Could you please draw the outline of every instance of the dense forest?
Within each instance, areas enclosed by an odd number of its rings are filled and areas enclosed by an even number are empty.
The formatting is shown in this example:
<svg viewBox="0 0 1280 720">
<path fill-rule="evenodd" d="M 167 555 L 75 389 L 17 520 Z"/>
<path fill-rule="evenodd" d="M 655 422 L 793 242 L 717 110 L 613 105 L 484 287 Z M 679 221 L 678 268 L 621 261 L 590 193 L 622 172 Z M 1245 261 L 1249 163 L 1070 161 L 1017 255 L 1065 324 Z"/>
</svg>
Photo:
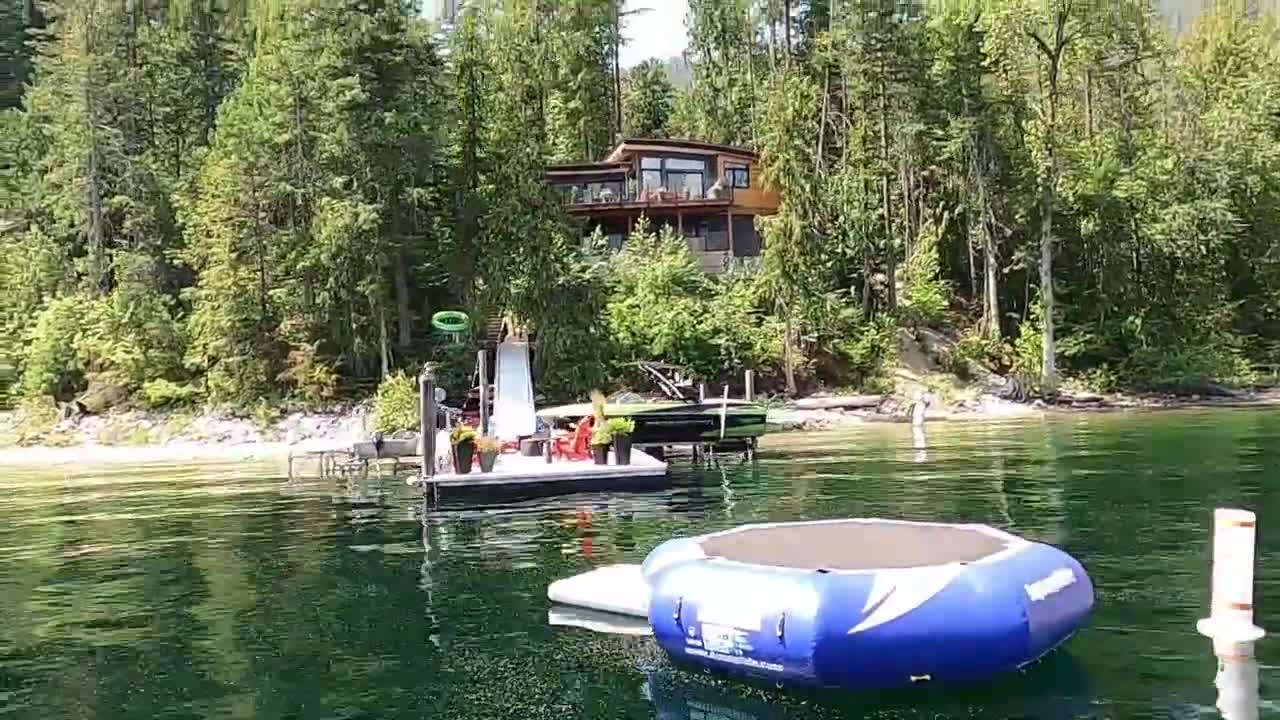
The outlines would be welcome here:
<svg viewBox="0 0 1280 720">
<path fill-rule="evenodd" d="M 1176 36 L 1145 0 L 985 0 L 907 3 L 885 0 L 689 0 L 688 87 L 675 87 L 658 59 L 624 71 L 616 63 L 628 12 L 615 0 L 497 0 L 474 4 L 445 32 L 422 19 L 412 2 L 397 0 L 24 0 L 0 13 L 0 390 L 33 402 L 68 398 L 96 384 L 149 405 L 202 402 L 243 407 L 266 398 L 315 403 L 366 392 L 381 378 L 433 358 L 458 375 L 470 373 L 469 351 L 432 334 L 428 318 L 438 309 L 463 308 L 479 320 L 509 312 L 537 333 L 538 387 L 549 396 L 571 396 L 608 383 L 617 362 L 638 357 L 680 361 L 712 379 L 753 366 L 778 387 L 882 384 L 902 332 L 941 327 L 956 339 L 950 363 L 959 371 L 978 361 L 1051 393 L 1064 378 L 1102 389 L 1247 381 L 1252 366 L 1280 361 L 1280 41 L 1274 17 L 1224 1 Z M 765 181 L 783 195 L 779 214 L 760 221 L 766 259 L 758 272 L 704 277 L 676 238 L 641 227 L 616 256 L 591 248 L 542 179 L 546 163 L 599 159 L 623 135 L 680 137 L 748 146 L 760 152 Z"/>
</svg>

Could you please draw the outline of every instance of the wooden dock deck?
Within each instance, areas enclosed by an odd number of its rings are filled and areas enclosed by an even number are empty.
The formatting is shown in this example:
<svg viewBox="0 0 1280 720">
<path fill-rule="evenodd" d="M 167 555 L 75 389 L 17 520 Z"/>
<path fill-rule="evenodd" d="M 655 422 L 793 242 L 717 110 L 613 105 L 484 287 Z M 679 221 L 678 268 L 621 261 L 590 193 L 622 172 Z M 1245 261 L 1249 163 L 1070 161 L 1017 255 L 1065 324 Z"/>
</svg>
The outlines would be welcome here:
<svg viewBox="0 0 1280 720">
<path fill-rule="evenodd" d="M 542 456 L 530 457 L 514 454 L 505 454 L 498 457 L 492 473 L 481 473 L 477 461 L 469 474 L 442 473 L 429 478 L 412 478 L 408 483 L 434 489 L 491 486 L 513 486 L 563 483 L 638 480 L 664 477 L 667 473 L 667 464 L 640 450 L 633 448 L 630 465 L 616 466 L 612 452 L 609 465 L 595 465 L 592 460 L 556 460 L 548 464 Z"/>
</svg>

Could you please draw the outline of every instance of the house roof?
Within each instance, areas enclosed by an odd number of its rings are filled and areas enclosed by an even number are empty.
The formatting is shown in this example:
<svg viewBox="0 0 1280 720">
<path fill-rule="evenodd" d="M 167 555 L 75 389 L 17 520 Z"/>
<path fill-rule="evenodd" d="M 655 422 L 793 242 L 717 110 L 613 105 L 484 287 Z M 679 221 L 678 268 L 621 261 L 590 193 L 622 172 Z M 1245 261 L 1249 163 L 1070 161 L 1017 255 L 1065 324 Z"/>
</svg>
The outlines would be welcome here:
<svg viewBox="0 0 1280 720">
<path fill-rule="evenodd" d="M 688 140 L 664 138 L 627 138 L 618 144 L 606 159 L 606 162 L 618 162 L 627 152 L 645 148 L 666 148 L 689 152 L 708 154 L 728 154 L 737 155 L 754 159 L 758 157 L 757 153 L 747 148 Z"/>
</svg>

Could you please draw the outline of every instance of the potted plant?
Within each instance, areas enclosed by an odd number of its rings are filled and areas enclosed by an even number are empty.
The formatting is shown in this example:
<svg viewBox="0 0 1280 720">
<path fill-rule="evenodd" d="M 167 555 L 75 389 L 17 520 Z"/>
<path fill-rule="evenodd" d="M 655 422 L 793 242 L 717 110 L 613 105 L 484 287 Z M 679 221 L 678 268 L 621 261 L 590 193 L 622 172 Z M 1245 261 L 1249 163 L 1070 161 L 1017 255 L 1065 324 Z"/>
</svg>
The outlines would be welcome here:
<svg viewBox="0 0 1280 720">
<path fill-rule="evenodd" d="M 453 428 L 450 434 L 450 441 L 452 446 L 454 469 L 456 474 L 469 474 L 471 470 L 477 435 L 474 428 L 465 424 L 459 424 Z"/>
<path fill-rule="evenodd" d="M 598 465 L 607 465 L 609 448 L 612 438 L 611 434 L 607 425 L 597 425 L 593 431 L 591 440 L 594 462 Z"/>
<path fill-rule="evenodd" d="M 498 439 L 491 436 L 482 436 L 476 440 L 476 448 L 479 455 L 481 473 L 489 473 L 493 471 L 496 459 L 501 449 L 501 443 Z"/>
<path fill-rule="evenodd" d="M 629 465 L 631 454 L 631 436 L 635 428 L 634 420 L 623 417 L 617 417 L 608 419 L 606 427 L 611 436 L 612 447 L 615 453 L 615 460 L 617 465 Z"/>
</svg>

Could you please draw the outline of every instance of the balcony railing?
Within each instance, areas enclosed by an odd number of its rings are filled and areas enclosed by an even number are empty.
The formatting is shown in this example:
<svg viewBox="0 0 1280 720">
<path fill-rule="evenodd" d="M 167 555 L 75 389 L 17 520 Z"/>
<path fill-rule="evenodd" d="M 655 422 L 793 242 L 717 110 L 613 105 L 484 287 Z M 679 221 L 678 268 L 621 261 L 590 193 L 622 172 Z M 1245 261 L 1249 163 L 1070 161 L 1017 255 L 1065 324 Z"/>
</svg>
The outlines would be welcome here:
<svg viewBox="0 0 1280 720">
<path fill-rule="evenodd" d="M 733 187 L 727 184 L 716 186 L 698 194 L 686 187 L 678 187 L 668 184 L 655 188 L 638 188 L 631 185 L 624 186 L 614 183 L 592 183 L 588 185 L 576 185 L 563 188 L 563 196 L 567 205 L 573 210 L 609 207 L 702 205 L 729 204 L 733 201 Z"/>
</svg>

